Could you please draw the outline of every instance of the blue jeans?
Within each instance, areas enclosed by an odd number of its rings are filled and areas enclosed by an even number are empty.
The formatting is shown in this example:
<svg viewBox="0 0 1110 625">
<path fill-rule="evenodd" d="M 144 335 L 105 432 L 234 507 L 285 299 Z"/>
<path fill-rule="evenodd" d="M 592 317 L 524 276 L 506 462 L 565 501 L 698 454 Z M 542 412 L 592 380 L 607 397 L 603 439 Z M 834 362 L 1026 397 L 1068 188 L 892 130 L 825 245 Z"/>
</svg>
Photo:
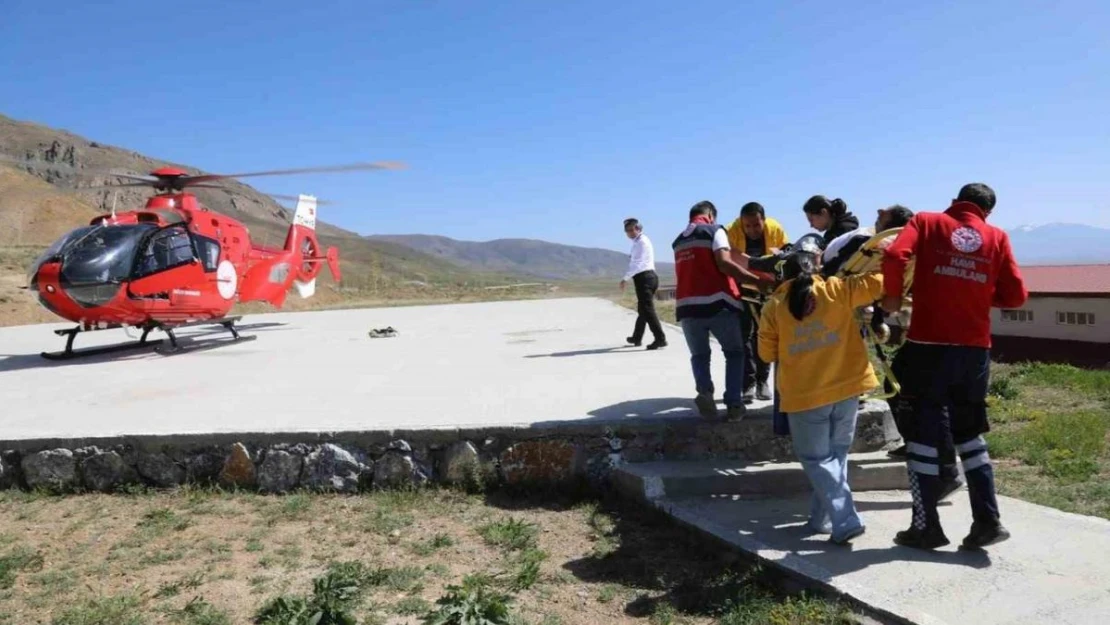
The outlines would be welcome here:
<svg viewBox="0 0 1110 625">
<path fill-rule="evenodd" d="M 813 488 L 809 525 L 814 531 L 830 532 L 835 541 L 864 526 L 856 509 L 848 482 L 847 455 L 854 439 L 858 410 L 858 397 L 854 396 L 842 401 L 813 409 L 788 414 L 793 447 Z"/>
<path fill-rule="evenodd" d="M 724 401 L 727 406 L 742 406 L 745 358 L 744 343 L 739 312 L 725 309 L 711 317 L 701 318 L 683 318 L 681 324 L 691 356 L 691 363 L 697 392 L 712 395 L 715 389 L 710 368 L 711 356 L 710 333 L 717 340 L 723 350 L 726 366 Z"/>
</svg>

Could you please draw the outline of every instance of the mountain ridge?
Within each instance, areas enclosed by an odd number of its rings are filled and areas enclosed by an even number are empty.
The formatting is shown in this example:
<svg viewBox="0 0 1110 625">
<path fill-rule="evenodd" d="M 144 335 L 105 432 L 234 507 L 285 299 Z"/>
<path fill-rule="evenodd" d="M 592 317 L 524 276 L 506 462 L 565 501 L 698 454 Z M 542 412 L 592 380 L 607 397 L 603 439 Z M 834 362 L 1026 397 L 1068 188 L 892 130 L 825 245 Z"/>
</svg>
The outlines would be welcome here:
<svg viewBox="0 0 1110 625">
<path fill-rule="evenodd" d="M 548 280 L 594 280 L 609 279 L 617 282 L 628 268 L 629 254 L 606 249 L 565 244 L 531 238 L 501 238 L 484 241 L 461 240 L 441 235 L 415 234 L 368 235 L 369 239 L 398 243 L 473 270 L 501 271 Z M 674 280 L 674 263 L 656 261 L 656 268 L 661 280 Z"/>
<path fill-rule="evenodd" d="M 1110 262 L 1110 229 L 1090 225 L 1064 222 L 1055 222 L 1041 225 L 1025 224 L 1007 230 L 1015 257 L 1019 264 L 1032 265 L 1069 265 L 1098 264 Z"/>
</svg>

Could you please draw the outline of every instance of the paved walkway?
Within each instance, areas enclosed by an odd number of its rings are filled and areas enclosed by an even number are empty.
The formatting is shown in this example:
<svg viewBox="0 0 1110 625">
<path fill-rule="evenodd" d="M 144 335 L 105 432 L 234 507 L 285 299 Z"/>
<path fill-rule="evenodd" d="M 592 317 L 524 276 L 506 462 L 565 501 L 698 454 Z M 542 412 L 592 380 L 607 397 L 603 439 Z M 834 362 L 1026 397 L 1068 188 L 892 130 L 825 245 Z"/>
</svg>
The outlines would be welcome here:
<svg viewBox="0 0 1110 625">
<path fill-rule="evenodd" d="M 807 535 L 803 528 L 808 510 L 808 497 L 768 500 L 741 500 L 728 497 L 658 502 L 675 516 L 760 557 L 829 585 L 891 615 L 919 625 L 1103 625 L 1110 622 L 1110 521 L 1071 514 L 1009 498 L 1000 497 L 1000 509 L 1013 538 L 981 552 L 965 552 L 955 549 L 970 527 L 971 517 L 966 490 L 960 490 L 941 506 L 941 518 L 952 544 L 932 553 L 895 546 L 892 541 L 896 532 L 908 527 L 910 519 L 909 493 L 893 491 L 859 493 L 856 500 L 869 530 L 848 548 L 829 544 L 826 536 Z"/>
<path fill-rule="evenodd" d="M 242 319 L 243 334 L 257 334 L 257 340 L 164 357 L 150 350 L 60 362 L 43 360 L 38 353 L 63 349 L 65 340 L 51 331 L 69 324 L 0 328 L 0 440 L 58 437 L 68 438 L 150 434 L 196 434 L 262 432 L 321 432 L 482 427 L 669 418 L 698 418 L 692 409 L 693 383 L 686 344 L 678 327 L 666 326 L 670 347 L 652 353 L 625 343 L 633 328 L 635 312 L 600 298 L 567 299 L 249 315 Z M 79 335 L 75 348 L 126 341 L 123 329 Z M 196 328 L 181 333 L 209 333 L 205 341 L 226 341 L 223 329 Z M 368 331 L 391 326 L 400 333 L 395 337 L 369 338 Z M 717 351 L 713 363 L 714 377 L 723 384 L 724 361 Z"/>
</svg>

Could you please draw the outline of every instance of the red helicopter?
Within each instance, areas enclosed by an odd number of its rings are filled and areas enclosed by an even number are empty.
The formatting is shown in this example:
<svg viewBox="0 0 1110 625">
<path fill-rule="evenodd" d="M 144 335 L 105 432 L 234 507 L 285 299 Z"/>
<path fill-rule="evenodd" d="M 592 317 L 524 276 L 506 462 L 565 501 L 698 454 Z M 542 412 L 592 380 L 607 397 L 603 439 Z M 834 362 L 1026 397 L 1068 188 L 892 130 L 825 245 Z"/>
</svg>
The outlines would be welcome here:
<svg viewBox="0 0 1110 625">
<path fill-rule="evenodd" d="M 402 168 L 398 163 L 368 163 L 343 166 L 221 175 L 192 175 L 171 166 L 158 169 L 145 176 L 111 173 L 130 182 L 77 189 L 150 186 L 157 191 L 142 209 L 102 215 L 62 236 L 45 250 L 29 268 L 29 289 L 35 292 L 43 307 L 78 326 L 54 332 L 68 338 L 64 352 L 42 353 L 43 358 L 60 359 L 125 350 L 161 343 L 147 340 L 150 331 L 159 330 L 167 335 L 174 351 L 179 349 L 175 329 L 204 325 L 219 325 L 231 332 L 234 341 L 254 339 L 240 335 L 234 325 L 241 317 L 226 316 L 237 302 L 265 301 L 281 309 L 290 286 L 295 286 L 302 298 L 314 295 L 316 278 L 325 262 L 337 282 L 341 280 L 338 250 L 331 246 L 323 254 L 315 233 L 317 199 L 311 195 L 298 195 L 293 219 L 282 248 L 269 248 L 252 242 L 247 228 L 237 220 L 204 208 L 193 194 L 184 191 L 189 187 L 217 187 L 209 183 L 225 178 L 318 172 Z M 74 338 L 81 332 L 132 327 L 142 333 L 139 341 L 73 351 Z"/>
</svg>

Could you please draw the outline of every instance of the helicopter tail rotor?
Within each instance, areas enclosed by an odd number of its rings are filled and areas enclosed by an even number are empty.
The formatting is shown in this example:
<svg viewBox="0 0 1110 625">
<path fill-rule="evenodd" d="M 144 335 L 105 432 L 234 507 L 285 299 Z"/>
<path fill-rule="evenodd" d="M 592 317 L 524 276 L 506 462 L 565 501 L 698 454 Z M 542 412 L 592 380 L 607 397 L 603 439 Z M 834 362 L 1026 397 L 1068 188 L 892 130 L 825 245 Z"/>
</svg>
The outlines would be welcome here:
<svg viewBox="0 0 1110 625">
<path fill-rule="evenodd" d="M 296 208 L 286 244 L 286 249 L 300 256 L 300 262 L 296 264 L 297 268 L 294 283 L 299 295 L 303 298 L 311 297 L 315 293 L 316 279 L 322 268 L 322 263 L 326 263 L 337 283 L 341 280 L 338 257 L 338 249 L 330 246 L 322 256 L 321 247 L 316 236 L 316 215 L 317 199 L 313 196 L 302 194 L 298 196 Z"/>
</svg>

